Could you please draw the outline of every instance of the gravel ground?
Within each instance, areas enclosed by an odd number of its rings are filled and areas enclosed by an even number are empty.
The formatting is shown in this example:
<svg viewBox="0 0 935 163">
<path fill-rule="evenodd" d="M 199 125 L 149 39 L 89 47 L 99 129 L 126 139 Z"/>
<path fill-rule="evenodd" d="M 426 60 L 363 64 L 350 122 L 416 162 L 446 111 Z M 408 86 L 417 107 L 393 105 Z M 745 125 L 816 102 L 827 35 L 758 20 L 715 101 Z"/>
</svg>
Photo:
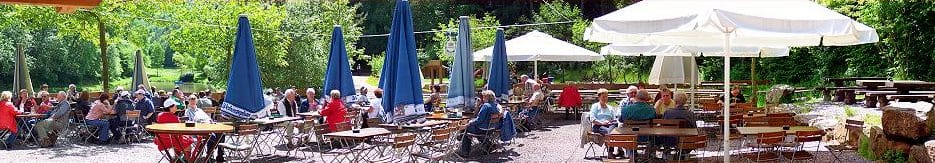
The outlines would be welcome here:
<svg viewBox="0 0 935 163">
<path fill-rule="evenodd" d="M 474 154 L 461 161 L 474 162 L 600 162 L 600 159 L 588 159 L 584 158 L 586 148 L 579 148 L 579 134 L 578 120 L 554 120 L 547 122 L 547 126 L 533 132 L 523 133 L 509 145 L 504 148 L 489 155 Z M 122 163 L 149 162 L 157 162 L 161 157 L 153 143 L 136 143 L 129 145 L 110 145 L 102 146 L 85 143 L 69 143 L 60 141 L 58 146 L 50 148 L 20 147 L 14 150 L 0 151 L 0 162 L 66 162 L 70 163 L 91 162 L 118 162 Z M 283 146 L 278 146 L 275 154 L 255 157 L 252 162 L 321 162 L 317 154 L 313 155 L 309 152 L 308 159 L 300 154 L 288 156 Z M 718 143 L 709 143 L 709 148 L 703 150 L 703 162 L 719 162 L 722 157 L 716 152 Z M 825 148 L 819 148 L 816 159 L 809 162 L 834 162 L 834 158 Z M 843 153 L 844 160 L 839 162 L 870 162 L 852 153 Z M 742 157 L 733 157 L 732 162 L 745 162 Z M 815 144 L 808 144 L 806 150 L 814 150 Z M 330 156 L 325 158 L 330 160 Z"/>
</svg>

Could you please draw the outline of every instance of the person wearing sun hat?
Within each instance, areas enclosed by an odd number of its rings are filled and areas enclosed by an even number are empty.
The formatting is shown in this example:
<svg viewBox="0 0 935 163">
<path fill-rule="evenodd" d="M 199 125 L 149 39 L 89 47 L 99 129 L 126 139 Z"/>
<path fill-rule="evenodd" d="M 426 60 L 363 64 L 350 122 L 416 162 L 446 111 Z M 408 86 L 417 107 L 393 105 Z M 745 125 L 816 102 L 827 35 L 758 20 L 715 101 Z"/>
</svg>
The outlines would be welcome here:
<svg viewBox="0 0 935 163">
<path fill-rule="evenodd" d="M 164 150 L 167 148 L 174 148 L 176 156 L 189 156 L 188 154 L 192 150 L 190 145 L 194 142 L 192 138 L 187 136 L 182 135 L 168 134 L 158 134 L 155 139 L 154 142 L 159 150 Z M 156 123 L 180 123 L 179 117 L 174 114 L 177 111 L 179 103 L 174 100 L 175 99 L 170 98 L 165 100 L 163 104 L 165 110 L 157 116 Z"/>
</svg>

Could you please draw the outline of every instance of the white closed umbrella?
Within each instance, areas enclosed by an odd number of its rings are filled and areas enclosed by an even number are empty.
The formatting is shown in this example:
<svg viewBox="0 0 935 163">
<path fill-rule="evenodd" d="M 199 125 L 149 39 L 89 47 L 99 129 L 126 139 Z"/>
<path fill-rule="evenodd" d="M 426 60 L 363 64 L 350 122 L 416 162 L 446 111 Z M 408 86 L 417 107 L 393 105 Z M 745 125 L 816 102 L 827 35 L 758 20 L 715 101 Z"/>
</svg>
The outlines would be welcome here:
<svg viewBox="0 0 935 163">
<path fill-rule="evenodd" d="M 848 17 L 808 0 L 645 0 L 595 19 L 585 33 L 585 40 L 607 43 L 667 45 L 713 46 L 723 45 L 724 53 L 724 83 L 725 95 L 729 90 L 729 70 L 732 45 L 761 47 L 766 46 L 776 47 L 827 46 L 842 46 L 877 42 L 879 38 L 875 30 Z M 725 122 L 729 121 L 729 96 L 724 96 L 723 118 Z M 726 135 L 723 140 L 724 150 L 723 156 L 725 162 L 729 161 L 729 141 Z M 724 135 L 729 134 L 729 125 L 723 125 Z"/>
<path fill-rule="evenodd" d="M 533 31 L 505 42 L 508 61 L 527 61 L 534 62 L 534 72 L 537 77 L 537 65 L 538 61 L 579 61 L 583 62 L 598 61 L 605 59 L 602 55 L 581 47 L 553 37 L 551 35 L 537 31 Z M 474 61 L 490 61 L 492 56 L 493 46 L 474 52 Z"/>
</svg>

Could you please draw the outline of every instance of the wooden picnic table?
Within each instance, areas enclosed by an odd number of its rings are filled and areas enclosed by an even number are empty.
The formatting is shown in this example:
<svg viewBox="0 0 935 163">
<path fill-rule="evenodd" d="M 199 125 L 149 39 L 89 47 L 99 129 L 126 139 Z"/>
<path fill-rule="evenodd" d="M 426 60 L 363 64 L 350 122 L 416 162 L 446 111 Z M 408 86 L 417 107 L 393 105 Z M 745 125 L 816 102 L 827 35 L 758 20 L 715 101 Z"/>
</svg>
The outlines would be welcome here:
<svg viewBox="0 0 935 163">
<path fill-rule="evenodd" d="M 884 77 L 841 77 L 837 78 L 825 78 L 825 80 L 830 82 L 834 84 L 832 85 L 835 87 L 845 87 L 845 82 L 849 81 L 864 80 L 887 80 L 890 78 Z"/>
<path fill-rule="evenodd" d="M 699 135 L 697 128 L 657 128 L 651 127 L 647 128 L 643 127 L 644 128 L 639 128 L 639 131 L 635 131 L 630 127 L 623 126 L 625 127 L 618 127 L 611 131 L 611 135 L 618 134 L 636 135 L 647 136 L 690 136 Z"/>
<path fill-rule="evenodd" d="M 790 126 L 790 130 L 783 130 L 783 127 L 737 127 L 738 132 L 742 135 L 757 135 L 757 134 L 773 132 L 784 131 L 786 132 L 786 135 L 793 135 L 798 131 L 816 131 L 821 130 L 815 127 L 809 126 Z"/>
<path fill-rule="evenodd" d="M 912 80 L 907 80 L 909 81 L 894 81 L 888 82 L 884 85 L 887 87 L 892 87 L 896 89 L 898 94 L 909 94 L 909 91 L 916 90 L 916 91 L 935 90 L 935 82 L 916 81 Z"/>
<path fill-rule="evenodd" d="M 855 81 L 857 85 L 866 87 L 867 90 L 876 90 L 880 87 L 885 86 L 887 82 L 892 82 L 889 80 L 857 80 Z"/>
<path fill-rule="evenodd" d="M 306 117 L 321 117 L 320 113 L 317 111 L 313 111 L 309 112 L 301 113 L 296 113 L 296 115 Z"/>
<path fill-rule="evenodd" d="M 208 162 L 208 158 L 217 146 L 220 141 L 216 141 L 212 142 L 204 139 L 213 134 L 233 132 L 234 128 L 233 126 L 223 124 L 197 123 L 192 127 L 186 127 L 184 123 L 161 123 L 157 124 L 146 125 L 145 129 L 156 134 L 190 135 L 200 137 L 195 145 L 196 148 L 193 160 L 186 160 L 189 161 L 196 162 L 199 160 L 203 162 Z M 166 156 L 170 156 L 169 153 L 172 148 L 167 148 L 160 152 Z M 173 143 L 178 143 L 179 139 L 168 140 L 158 139 L 157 141 L 177 141 Z M 202 155 L 202 153 L 209 153 L 206 155 Z"/>
</svg>

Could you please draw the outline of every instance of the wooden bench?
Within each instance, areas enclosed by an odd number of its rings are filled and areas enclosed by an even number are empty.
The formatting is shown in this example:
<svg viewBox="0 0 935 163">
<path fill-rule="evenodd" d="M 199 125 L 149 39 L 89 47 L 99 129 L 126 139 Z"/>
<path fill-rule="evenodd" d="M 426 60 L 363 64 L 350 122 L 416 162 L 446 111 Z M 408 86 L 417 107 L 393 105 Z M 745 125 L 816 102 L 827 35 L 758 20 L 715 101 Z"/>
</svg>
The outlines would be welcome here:
<svg viewBox="0 0 935 163">
<path fill-rule="evenodd" d="M 887 105 L 888 103 L 887 95 L 895 95 L 898 93 L 895 91 L 867 91 L 863 90 L 865 91 L 856 91 L 865 95 L 864 101 L 865 103 L 865 107 L 869 108 L 873 108 L 877 107 L 878 102 L 881 108 Z"/>
<path fill-rule="evenodd" d="M 886 95 L 887 99 L 891 100 L 895 100 L 901 102 L 915 102 L 922 101 L 931 102 L 934 98 L 935 100 L 935 94 L 915 94 L 911 95 Z"/>
</svg>

